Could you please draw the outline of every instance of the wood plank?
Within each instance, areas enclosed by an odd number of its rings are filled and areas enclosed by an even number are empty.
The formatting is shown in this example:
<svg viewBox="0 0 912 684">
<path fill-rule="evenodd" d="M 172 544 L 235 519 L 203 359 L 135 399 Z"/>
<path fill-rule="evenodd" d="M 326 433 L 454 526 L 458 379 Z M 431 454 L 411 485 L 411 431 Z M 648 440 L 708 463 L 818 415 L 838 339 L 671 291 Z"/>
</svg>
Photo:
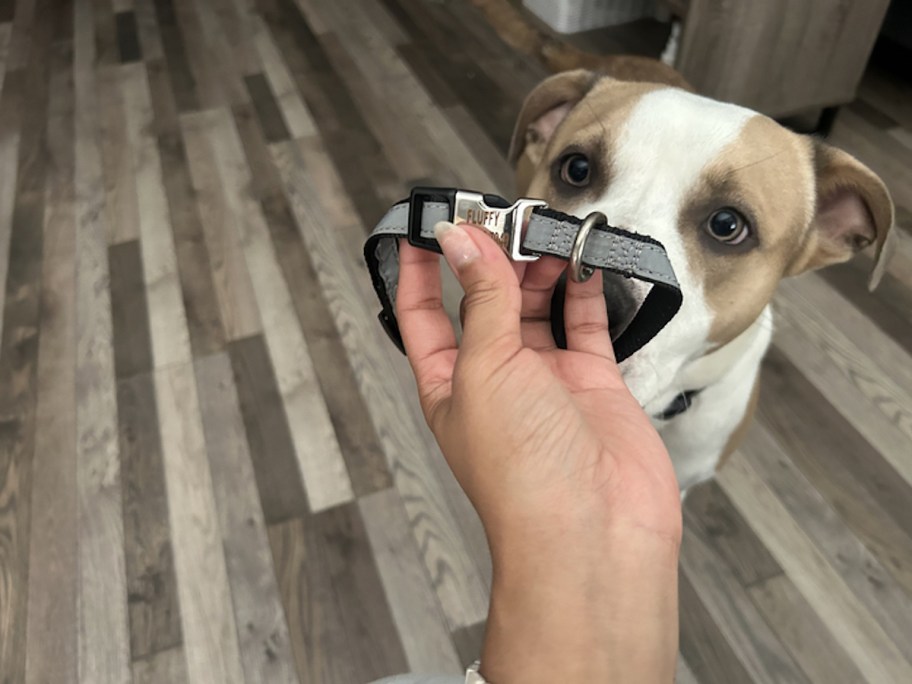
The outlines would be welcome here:
<svg viewBox="0 0 912 684">
<path fill-rule="evenodd" d="M 810 604 L 869 681 L 902 681 L 912 676 L 912 666 L 903 658 L 890 638 L 861 604 L 839 575 L 825 559 L 742 454 L 735 454 L 718 476 L 720 484 L 743 515 L 751 521 L 757 533 Z"/>
<path fill-rule="evenodd" d="M 220 19 L 218 9 L 221 0 L 190 0 L 184 9 L 188 16 L 194 14 L 194 21 L 198 23 L 200 33 L 191 35 L 195 35 L 210 62 L 213 76 L 223 94 L 222 106 L 231 106 L 249 101 L 243 82 L 243 77 L 246 73 L 242 61 L 243 57 L 238 53 L 245 49 L 240 43 L 245 41 L 236 38 L 231 40 L 226 34 L 224 25 Z M 195 6 L 195 13 L 191 9 L 191 5 Z"/>
<path fill-rule="evenodd" d="M 898 122 L 880 109 L 874 106 L 866 100 L 862 98 L 858 98 L 847 106 L 848 109 L 862 118 L 871 125 L 877 128 L 884 130 L 899 126 Z"/>
<path fill-rule="evenodd" d="M 192 182 L 185 148 L 181 134 L 175 131 L 162 133 L 157 138 L 162 167 L 165 191 L 169 204 L 177 263 L 187 320 L 191 350 L 195 358 L 222 350 L 225 344 L 225 333 L 221 319 L 213 276 L 212 267 Z"/>
<path fill-rule="evenodd" d="M 381 447 L 354 378 L 349 361 L 321 291 L 311 261 L 283 194 L 279 175 L 259 128 L 247 108 L 236 108 L 234 117 L 252 175 L 251 192 L 261 199 L 261 206 L 280 268 L 291 292 L 295 293 L 292 301 L 312 359 L 314 368 L 349 474 L 355 495 L 360 496 L 392 486 Z M 341 215 L 334 213 L 331 220 L 334 224 Z"/>
<path fill-rule="evenodd" d="M 829 629 L 809 605 L 790 579 L 784 574 L 764 580 L 749 588 L 748 592 L 757 608 L 810 679 L 815 682 L 843 682 L 847 684 L 865 681 L 858 669 L 834 638 Z"/>
<path fill-rule="evenodd" d="M 719 630 L 723 632 L 734 654 L 743 665 L 751 682 L 808 682 L 806 677 L 754 606 L 744 589 L 725 562 L 710 547 L 711 540 L 700 530 L 687 526 L 681 548 L 681 569 Z"/>
<path fill-rule="evenodd" d="M 748 592 L 757 608 L 807 675 L 811 681 L 818 682 L 853 684 L 865 679 L 843 649 L 834 638 L 826 625 L 808 604 L 803 596 L 787 576 L 781 575 L 764 580 L 749 588 Z"/>
<path fill-rule="evenodd" d="M 806 346 L 812 339 L 815 361 L 799 362 L 806 371 L 853 428 L 863 435 L 907 482 L 912 482 L 912 463 L 903 456 L 912 434 L 912 394 L 899 383 L 904 372 L 885 363 L 891 355 L 884 346 L 884 353 L 872 349 L 874 355 L 859 346 L 860 339 L 870 334 L 849 337 L 848 330 L 869 331 L 871 326 L 851 316 L 854 327 L 845 327 L 850 321 L 828 307 L 822 311 L 800 293 L 806 290 L 796 290 L 786 282 L 775 299 L 781 333 L 776 342 L 788 347 L 789 356 L 796 359 L 802 352 L 796 348 L 802 338 Z"/>
<path fill-rule="evenodd" d="M 136 18 L 138 37 L 142 54 L 145 61 L 160 60 L 164 58 L 165 54 L 157 21 L 154 0 L 135 0 L 134 7 Z"/>
<path fill-rule="evenodd" d="M 16 6 L 12 20 L 12 35 L 9 50 L 8 69 L 14 70 L 25 69 L 32 57 L 31 51 L 33 42 L 36 38 L 35 23 L 34 18 L 39 0 L 17 0 Z M 40 33 L 40 21 L 39 28 Z"/>
<path fill-rule="evenodd" d="M 213 681 L 231 684 L 244 682 L 244 676 L 239 651 L 237 626 L 235 621 L 219 522 L 208 461 L 193 370 L 190 365 L 174 365 L 155 371 L 155 383 L 169 512 L 172 546 L 177 583 L 182 631 L 190 682 Z"/>
<path fill-rule="evenodd" d="M 354 260 L 359 244 L 340 224 L 337 231 L 326 231 L 321 217 L 328 214 L 317 196 L 308 194 L 308 189 L 317 179 L 308 172 L 297 142 L 273 145 L 274 157 L 282 175 L 289 203 L 312 259 L 330 311 L 350 359 L 359 387 L 384 450 L 395 485 L 404 501 L 412 529 L 451 630 L 480 622 L 487 615 L 487 588 L 477 562 L 483 567 L 487 553 L 483 548 L 484 538 L 480 526 L 470 550 L 448 504 L 448 499 L 432 461 L 442 458 L 420 414 L 412 385 L 408 391 L 398 382 L 390 382 L 391 378 L 404 377 L 408 371 L 401 356 L 391 345 L 373 343 L 379 334 L 372 320 L 373 295 L 364 268 Z"/>
<path fill-rule="evenodd" d="M 115 20 L 111 0 L 92 0 L 94 19 L 94 32 L 96 64 L 106 66 L 118 63 L 118 51 Z"/>
<path fill-rule="evenodd" d="M 238 76 L 243 77 L 261 71 L 261 65 L 257 57 L 253 41 L 254 30 L 248 0 L 217 0 L 211 3 L 213 11 L 219 21 L 220 33 L 224 39 L 234 58 Z"/>
<path fill-rule="evenodd" d="M 0 172 L 6 181 L 0 185 L 0 300 L 5 299 L 8 273 L 10 249 L 19 169 L 19 150 L 23 112 L 23 100 L 25 93 L 27 78 L 22 70 L 5 74 L 4 86 L 0 95 Z M 0 332 L 2 332 L 3 319 L 0 315 Z"/>
<path fill-rule="evenodd" d="M 684 509 L 685 523 L 717 554 L 721 557 L 741 584 L 747 586 L 782 573 L 782 569 L 765 547 L 716 482 L 710 481 L 689 490 Z"/>
<path fill-rule="evenodd" d="M 200 105 L 196 84 L 196 77 L 191 68 L 182 33 L 178 24 L 172 0 L 153 0 L 164 54 L 164 62 L 167 67 L 168 79 L 173 89 L 173 96 L 178 112 L 195 111 Z M 162 63 L 162 60 L 150 59 L 150 62 Z M 153 65 L 150 63 L 150 79 Z M 153 100 L 161 99 L 161 95 Z"/>
<path fill-rule="evenodd" d="M 77 681 L 78 573 L 77 522 L 75 425 L 75 263 L 73 259 L 75 227 L 73 135 L 73 83 L 70 59 L 64 50 L 55 49 L 52 53 L 47 147 L 49 160 L 46 185 L 41 286 L 40 333 L 37 352 L 35 446 L 32 464 L 31 519 L 29 535 L 27 622 L 18 629 L 25 632 L 25 684 L 56 682 L 71 684 Z"/>
<path fill-rule="evenodd" d="M 228 350 L 232 365 L 244 425 L 253 465 L 253 470 L 266 523 L 271 524 L 308 513 L 307 499 L 298 467 L 290 432 L 266 346 L 261 335 L 228 343 Z"/>
<path fill-rule="evenodd" d="M 316 276 L 283 195 L 277 195 L 263 202 L 263 209 L 284 275 L 293 292 L 300 293 L 294 299 L 294 305 L 314 364 L 314 368 L 351 481 L 351 485 L 356 496 L 361 496 L 390 487 L 392 482 L 377 433 L 371 422 L 352 369 L 320 289 Z"/>
<path fill-rule="evenodd" d="M 858 367 L 833 364 L 830 354 L 821 354 L 819 346 L 813 342 L 815 333 L 798 327 L 784 317 L 779 317 L 776 327 L 775 348 L 790 360 L 814 386 L 864 438 L 882 454 L 902 454 L 908 446 L 909 438 L 896 422 L 897 415 L 901 415 L 902 405 L 894 402 L 895 410 L 885 412 L 880 406 L 889 399 L 879 395 L 881 391 L 866 373 L 860 373 Z M 795 317 L 794 323 L 805 325 L 808 321 Z M 866 390 L 866 396 L 861 392 L 860 387 Z"/>
<path fill-rule="evenodd" d="M 420 559 L 404 508 L 395 490 L 385 490 L 360 499 L 358 504 L 386 598 L 411 672 L 459 673 L 469 661 L 458 656 L 446 625 L 446 620 Z M 473 658 L 479 658 L 480 650 Z"/>
<path fill-rule="evenodd" d="M 465 667 L 481 658 L 485 634 L 486 622 L 483 621 L 479 623 L 458 629 L 452 632 L 452 639 L 462 666 Z"/>
<path fill-rule="evenodd" d="M 15 11 L 15 0 L 3 0 L 0 3 L 0 22 L 9 23 L 14 19 Z"/>
<path fill-rule="evenodd" d="M 153 127 L 153 116 L 146 73 L 142 63 L 121 66 L 121 92 L 125 105 L 128 136 L 133 152 L 133 166 L 138 196 L 139 232 L 141 238 L 144 280 L 146 285 L 154 366 L 158 368 L 170 365 L 189 362 L 191 355 L 186 317 L 183 303 L 167 198 L 165 194 L 161 160 Z"/>
<path fill-rule="evenodd" d="M 903 398 L 912 401 L 912 357 L 890 338 L 871 325 L 867 315 L 844 299 L 824 282 L 818 274 L 810 274 L 800 279 L 788 279 L 783 282 L 783 298 L 801 312 L 816 312 L 815 320 L 827 322 L 843 331 L 843 338 L 849 339 L 855 348 L 868 357 L 883 374 L 895 379 L 896 383 L 905 391 Z M 865 331 L 864 334 L 850 335 L 845 331 Z"/>
<path fill-rule="evenodd" d="M 130 682 L 128 618 L 117 419 L 115 375 L 107 255 L 107 228 L 105 224 L 103 173 L 96 115 L 98 104 L 93 66 L 95 45 L 91 10 L 86 3 L 76 3 L 74 60 L 75 96 L 75 169 L 77 213 L 76 242 L 76 387 L 77 409 L 76 418 L 79 574 L 79 681 Z"/>
<path fill-rule="evenodd" d="M 767 387 L 766 394 L 761 391 L 760 422 L 772 430 L 786 447 L 791 460 L 827 501 L 840 515 L 844 522 L 884 565 L 901 585 L 912 594 L 912 555 L 909 536 L 883 507 L 879 492 L 869 490 L 854 477 L 852 467 L 844 465 L 856 457 L 856 453 L 850 450 L 842 454 L 835 467 L 830 452 L 823 450 L 835 444 L 840 451 L 846 443 L 823 436 L 834 429 L 837 435 L 846 434 L 857 443 L 845 422 L 836 415 L 819 393 L 809 390 L 798 371 L 773 348 L 767 356 L 762 386 Z M 825 446 L 821 449 L 820 438 L 826 439 Z M 808 398 L 817 403 L 807 404 Z"/>
<path fill-rule="evenodd" d="M 353 499 L 351 483 L 326 404 L 320 392 L 315 370 L 292 303 L 290 293 L 281 272 L 261 208 L 250 193 L 251 178 L 241 143 L 229 112 L 213 112 L 207 127 L 210 143 L 217 160 L 216 166 L 224 188 L 229 209 L 235 218 L 236 238 L 243 249 L 258 306 L 262 315 L 264 334 L 288 421 L 311 512 L 319 511 Z"/>
<path fill-rule="evenodd" d="M 120 90 L 120 71 L 115 66 L 99 70 L 97 81 L 99 109 L 99 138 L 101 142 L 105 189 L 108 232 L 108 243 L 113 244 L 137 239 L 139 235 L 139 214 L 136 182 L 133 165 L 133 155 L 127 133 L 123 99 Z"/>
<path fill-rule="evenodd" d="M 875 293 L 868 292 L 867 281 L 871 263 L 869 259 L 857 258 L 849 262 L 824 269 L 820 275 L 826 282 L 867 316 L 870 321 L 886 334 L 908 354 L 912 354 L 912 287 L 905 288 L 891 272 L 886 272 Z"/>
<path fill-rule="evenodd" d="M 181 645 L 182 639 L 179 608 L 168 515 L 168 505 L 163 466 L 163 459 L 153 376 L 147 372 L 119 381 L 117 388 L 117 412 L 123 488 L 123 513 L 125 558 L 130 626 L 131 657 L 135 660 L 150 657 L 157 652 Z"/>
<path fill-rule="evenodd" d="M 12 31 L 12 25 L 10 22 L 0 23 L 0 89 L 2 89 L 2 85 L 6 74 L 9 55 L 9 48 Z"/>
<path fill-rule="evenodd" d="M 217 162 L 208 137 L 211 117 L 208 112 L 185 115 L 180 120 L 188 164 L 211 266 L 215 296 L 227 340 L 236 340 L 258 334 L 262 331 L 262 324 L 248 268 L 238 238 L 238 232 L 233 225 L 238 219 L 229 209 L 226 193 L 217 170 Z"/>
<path fill-rule="evenodd" d="M 346 80 L 356 102 L 361 102 L 365 113 L 370 112 L 367 125 L 384 116 L 383 106 L 390 106 L 382 96 L 387 90 L 395 90 L 399 96 L 410 102 L 408 110 L 392 109 L 397 116 L 378 137 L 397 173 L 402 167 L 405 180 L 427 175 L 407 164 L 408 158 L 400 159 L 403 150 L 417 150 L 415 131 L 423 132 L 419 139 L 429 143 L 423 151 L 433 170 L 436 165 L 456 172 L 458 184 L 464 187 L 494 187 L 494 181 L 463 142 L 391 45 L 386 44 L 364 16 L 357 13 L 344 13 L 332 5 L 317 5 L 325 20 L 332 23 L 335 32 L 320 38 L 326 54 L 341 77 Z M 397 120 L 399 126 L 411 134 L 411 142 L 400 145 L 385 142 L 395 130 Z M 371 107 L 361 93 L 378 90 L 379 103 Z M 491 111 L 497 101 L 487 97 L 486 121 L 490 121 L 495 113 Z M 477 72 L 472 79 L 474 93 L 480 89 L 483 80 Z M 511 105 L 507 143 L 512 132 L 514 112 Z"/>
<path fill-rule="evenodd" d="M 674 680 L 675 684 L 699 684 L 699 683 L 683 656 L 679 652 L 676 667 L 675 678 Z"/>
<path fill-rule="evenodd" d="M 850 425 L 841 420 L 839 412 L 826 402 L 826 396 L 819 392 L 801 375 L 800 370 L 774 349 L 765 363 L 763 381 L 771 388 L 766 399 L 761 394 L 760 413 L 770 422 L 775 424 L 780 434 L 787 435 L 795 448 L 800 448 L 804 461 L 824 462 L 831 470 L 837 465 L 855 484 L 853 490 L 863 490 L 876 499 L 883 510 L 887 512 L 906 533 L 912 536 L 912 513 L 907 504 L 912 498 L 912 485 L 897 474 L 896 470 Z M 800 416 L 788 416 L 788 411 L 794 411 L 803 406 Z"/>
<path fill-rule="evenodd" d="M 239 627 L 238 640 L 246 681 L 298 682 L 290 646 L 288 629 L 278 591 L 266 529 L 232 374 L 231 362 L 224 353 L 197 360 L 195 367 L 203 426 L 222 538 L 235 620 Z"/>
<path fill-rule="evenodd" d="M 893 136 L 872 126 L 854 112 L 843 110 L 837 120 L 830 137 L 832 143 L 860 159 L 883 179 L 897 203 L 907 207 L 912 206 L 912 185 L 910 187 L 912 151 L 898 144 Z"/>
<path fill-rule="evenodd" d="M 156 653 L 145 659 L 134 661 L 133 666 L 133 684 L 188 684 L 185 654 L 183 648 L 174 648 Z"/>
<path fill-rule="evenodd" d="M 150 371 L 152 367 L 152 353 L 147 304 L 142 274 L 142 263 L 138 241 L 130 241 L 110 247 L 108 252 L 114 349 L 115 373 L 117 378 L 124 378 Z"/>
<path fill-rule="evenodd" d="M 355 204 L 365 225 L 370 225 L 381 216 L 402 190 L 395 171 L 380 152 L 380 145 L 365 122 L 346 87 L 334 70 L 320 44 L 301 14 L 290 0 L 257 0 L 257 5 L 287 64 L 296 85 L 303 96 L 319 132 L 332 156 L 334 163 L 340 171 L 346 192 Z"/>
<path fill-rule="evenodd" d="M 702 684 L 727 684 L 752 681 L 749 674 L 734 652 L 724 633 L 703 604 L 687 575 L 680 571 L 679 583 L 680 650 L 692 669 L 693 673 Z"/>
<path fill-rule="evenodd" d="M 255 109 L 262 130 L 267 142 L 271 143 L 289 139 L 290 134 L 274 96 L 266 79 L 262 72 L 243 77 L 251 100 Z"/>
<path fill-rule="evenodd" d="M 802 528 L 846 583 L 888 634 L 912 634 L 912 595 L 906 593 L 874 555 L 848 530 L 836 511 L 829 507 L 824 499 L 802 475 L 770 433 L 760 425 L 755 425 L 742 448 L 751 465 L 764 479 L 795 519 L 801 521 Z M 907 659 L 912 663 L 912 644 L 901 638 L 895 641 Z M 898 556 L 903 557 L 900 549 Z"/>
<path fill-rule="evenodd" d="M 405 671 L 407 664 L 371 553 L 358 506 L 351 502 L 303 520 L 294 519 L 269 528 L 269 535 L 301 681 L 334 684 L 369 681 Z"/>
<path fill-rule="evenodd" d="M 143 59 L 142 51 L 139 41 L 138 30 L 136 17 L 134 11 L 120 11 L 115 14 L 115 18 L 117 34 L 120 63 L 126 63 L 140 61 Z"/>
<path fill-rule="evenodd" d="M 205 33 L 193 2 L 183 2 L 171 0 L 155 0 L 158 2 L 167 3 L 184 38 L 181 44 L 185 53 L 197 107 L 192 109 L 207 109 L 227 105 L 229 100 L 221 80 L 218 66 L 204 39 Z M 181 106 L 181 111 L 192 111 Z M 178 98 L 179 105 L 182 99 Z"/>
<path fill-rule="evenodd" d="M 286 122 L 292 139 L 313 135 L 316 131 L 312 116 L 301 98 L 282 56 L 279 52 L 268 29 L 260 17 L 256 17 L 254 28 L 256 34 L 254 38 L 258 56 L 263 66 L 263 70 Z"/>
</svg>

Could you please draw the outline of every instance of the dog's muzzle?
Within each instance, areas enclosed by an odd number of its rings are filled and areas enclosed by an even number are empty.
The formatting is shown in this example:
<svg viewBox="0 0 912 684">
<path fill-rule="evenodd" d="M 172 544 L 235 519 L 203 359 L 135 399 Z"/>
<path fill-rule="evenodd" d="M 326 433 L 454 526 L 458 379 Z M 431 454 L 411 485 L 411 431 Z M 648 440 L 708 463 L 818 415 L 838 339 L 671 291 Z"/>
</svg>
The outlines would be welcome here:
<svg viewBox="0 0 912 684">
<path fill-rule="evenodd" d="M 520 199 L 512 205 L 499 196 L 455 189 L 418 187 L 412 190 L 410 198 L 394 205 L 381 220 L 366 241 L 364 251 L 374 286 L 383 308 L 378 317 L 388 335 L 401 351 L 405 351 L 395 314 L 399 269 L 398 240 L 405 237 L 414 246 L 438 252 L 440 248 L 434 237 L 434 227 L 440 220 L 472 224 L 485 229 L 514 261 L 538 259 L 542 254 L 569 260 L 568 272 L 573 280 L 586 280 L 598 269 L 649 283 L 651 288 L 633 317 L 613 343 L 617 362 L 623 361 L 648 343 L 677 313 L 682 303 L 682 293 L 664 247 L 652 238 L 609 226 L 601 214 L 595 213 L 583 219 L 551 209 L 542 200 Z M 566 347 L 563 320 L 563 296 L 558 289 L 552 307 L 552 329 L 558 346 Z"/>
</svg>

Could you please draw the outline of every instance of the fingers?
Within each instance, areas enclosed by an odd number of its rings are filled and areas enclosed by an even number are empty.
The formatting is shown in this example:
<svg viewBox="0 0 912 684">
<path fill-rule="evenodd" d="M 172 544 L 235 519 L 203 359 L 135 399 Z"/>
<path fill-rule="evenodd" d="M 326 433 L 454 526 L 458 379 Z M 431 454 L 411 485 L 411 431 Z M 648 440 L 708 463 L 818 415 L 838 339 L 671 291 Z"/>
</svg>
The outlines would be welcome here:
<svg viewBox="0 0 912 684">
<path fill-rule="evenodd" d="M 462 347 L 465 354 L 473 354 L 483 349 L 505 353 L 513 353 L 521 348 L 520 320 L 521 294 L 513 266 L 501 248 L 483 232 L 475 227 L 441 222 L 436 227 L 436 237 L 449 264 L 466 293 L 463 306 L 464 325 Z"/>
<path fill-rule="evenodd" d="M 521 281 L 522 305 L 521 311 L 522 321 L 522 335 L 524 344 L 538 350 L 552 349 L 556 347 L 551 328 L 551 303 L 555 287 L 567 263 L 553 257 L 546 256 L 529 264 Z"/>
<path fill-rule="evenodd" d="M 599 271 L 594 276 L 584 283 L 575 282 L 568 278 L 564 310 L 565 325 L 568 349 L 597 355 L 614 361 L 614 352 L 610 337 L 606 302 L 603 291 L 603 280 Z"/>
<path fill-rule="evenodd" d="M 442 300 L 439 256 L 432 252 L 415 248 L 402 239 L 399 250 L 400 270 L 396 306 L 399 325 L 409 362 L 413 368 L 422 402 L 438 394 L 451 380 L 457 350 L 455 333 L 443 307 Z"/>
</svg>

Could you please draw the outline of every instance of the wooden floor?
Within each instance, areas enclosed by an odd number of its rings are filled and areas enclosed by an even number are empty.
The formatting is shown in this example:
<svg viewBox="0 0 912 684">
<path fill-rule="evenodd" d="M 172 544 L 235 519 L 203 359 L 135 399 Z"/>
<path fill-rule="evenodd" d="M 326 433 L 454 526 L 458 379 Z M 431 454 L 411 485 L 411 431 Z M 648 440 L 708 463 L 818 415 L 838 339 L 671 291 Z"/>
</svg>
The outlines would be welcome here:
<svg viewBox="0 0 912 684">
<path fill-rule="evenodd" d="M 1 0 L 0 5 L 0 585 L 0 684 L 285 682 L 355 684 L 402 670 L 454 672 L 478 655 L 491 572 L 480 527 L 423 425 L 404 360 L 384 338 L 360 252 L 362 238 L 386 207 L 420 182 L 511 192 L 511 174 L 503 156 L 521 97 L 543 74 L 539 66 L 505 46 L 467 3 L 406 0 Z M 779 297 L 776 343 L 766 365 L 759 419 L 743 449 L 717 479 L 688 498 L 681 568 L 681 682 L 912 683 L 912 238 L 912 90 L 871 72 L 856 104 L 841 113 L 834 139 L 885 175 L 898 203 L 904 238 L 881 289 L 873 297 L 863 289 L 870 258 L 784 284 Z"/>
</svg>

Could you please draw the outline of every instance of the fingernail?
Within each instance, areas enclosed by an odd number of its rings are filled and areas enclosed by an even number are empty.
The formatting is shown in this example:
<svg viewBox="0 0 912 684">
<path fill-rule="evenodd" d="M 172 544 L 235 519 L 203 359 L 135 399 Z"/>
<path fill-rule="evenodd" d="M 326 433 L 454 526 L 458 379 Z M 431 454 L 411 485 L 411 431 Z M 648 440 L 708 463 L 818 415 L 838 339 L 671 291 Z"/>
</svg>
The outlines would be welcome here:
<svg viewBox="0 0 912 684">
<path fill-rule="evenodd" d="M 465 229 L 450 222 L 442 221 L 435 224 L 435 237 L 438 242 L 449 265 L 455 272 L 467 264 L 480 256 L 480 251 Z"/>
</svg>

